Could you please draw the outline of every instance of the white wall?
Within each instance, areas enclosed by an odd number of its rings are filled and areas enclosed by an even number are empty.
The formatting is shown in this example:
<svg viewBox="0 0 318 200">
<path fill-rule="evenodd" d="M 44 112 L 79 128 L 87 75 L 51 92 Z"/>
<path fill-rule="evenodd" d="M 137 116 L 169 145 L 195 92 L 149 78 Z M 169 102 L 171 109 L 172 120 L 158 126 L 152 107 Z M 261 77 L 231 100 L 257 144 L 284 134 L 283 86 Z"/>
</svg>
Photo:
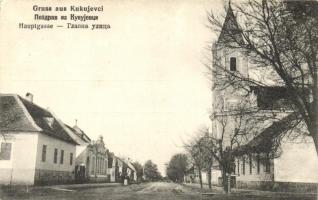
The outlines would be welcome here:
<svg viewBox="0 0 318 200">
<path fill-rule="evenodd" d="M 5 142 L 12 143 L 11 156 L 11 160 L 0 160 L 0 184 L 23 184 L 32 185 L 34 182 L 35 169 L 36 157 L 36 153 L 38 137 L 37 133 L 16 132 L 12 133 L 11 131 L 5 141 L 3 137 L 0 137 L 0 143 Z"/>
<path fill-rule="evenodd" d="M 314 183 L 318 183 L 318 159 L 315 147 L 314 146 L 312 138 L 308 137 L 308 143 L 298 143 L 297 141 L 294 143 L 289 142 L 285 142 L 282 146 L 283 152 L 279 158 L 275 160 L 275 173 L 274 175 L 275 181 L 284 182 L 295 182 Z"/>
<path fill-rule="evenodd" d="M 110 175 L 110 180 L 111 182 L 115 182 L 115 168 L 108 168 L 107 174 Z"/>
<path fill-rule="evenodd" d="M 80 156 L 84 151 L 86 151 L 88 145 L 77 145 L 76 148 L 76 157 Z M 87 161 L 85 160 L 84 160 L 85 162 Z"/>
<path fill-rule="evenodd" d="M 77 147 L 73 144 L 68 143 L 63 141 L 43 134 L 39 134 L 37 149 L 36 165 L 36 169 L 47 170 L 62 171 L 66 171 L 71 172 L 75 170 L 76 148 Z M 46 156 L 46 160 L 44 163 L 42 160 L 42 149 L 43 145 L 47 145 Z M 57 163 L 54 163 L 54 148 L 58 149 Z M 64 150 L 64 159 L 63 164 L 60 163 L 61 151 L 62 150 Z M 70 153 L 73 153 L 73 163 L 71 166 L 70 163 Z"/>
<path fill-rule="evenodd" d="M 236 169 L 235 174 L 237 175 L 236 178 L 237 181 L 273 181 L 274 169 L 273 161 L 271 158 L 270 163 L 270 170 L 269 172 L 265 172 L 265 166 L 263 162 L 261 160 L 260 163 L 260 169 L 258 174 L 257 167 L 257 162 L 255 156 L 257 155 L 253 155 L 252 160 L 252 173 L 250 173 L 250 165 L 249 156 L 245 156 L 245 174 L 243 174 L 243 162 L 241 157 L 240 160 L 240 165 L 238 168 L 238 158 L 235 159 Z M 239 172 L 237 171 L 240 170 Z"/>
<path fill-rule="evenodd" d="M 77 145 L 76 148 L 76 152 L 75 165 L 83 165 L 83 164 L 88 168 L 85 170 L 88 170 L 89 166 L 86 166 L 87 162 L 87 157 L 91 155 L 90 154 L 87 148 L 87 145 L 81 145 L 83 146 Z M 90 156 L 89 161 L 90 163 L 92 159 L 92 158 Z"/>
<path fill-rule="evenodd" d="M 216 169 L 212 169 L 212 183 L 214 184 L 218 184 L 218 180 L 221 176 L 222 178 L 221 170 Z"/>
</svg>

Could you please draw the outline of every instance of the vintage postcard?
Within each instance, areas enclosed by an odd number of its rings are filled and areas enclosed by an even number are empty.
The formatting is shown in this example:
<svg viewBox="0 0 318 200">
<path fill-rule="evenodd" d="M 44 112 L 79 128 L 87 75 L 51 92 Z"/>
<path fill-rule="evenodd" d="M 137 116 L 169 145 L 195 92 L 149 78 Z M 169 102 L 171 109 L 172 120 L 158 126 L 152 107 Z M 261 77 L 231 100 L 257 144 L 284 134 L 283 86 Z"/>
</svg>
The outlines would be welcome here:
<svg viewBox="0 0 318 200">
<path fill-rule="evenodd" d="M 101 0 L 49 0 L 0 0 L 0 199 L 168 199 L 257 199 L 318 199 L 318 1 L 312 0 Z"/>
</svg>

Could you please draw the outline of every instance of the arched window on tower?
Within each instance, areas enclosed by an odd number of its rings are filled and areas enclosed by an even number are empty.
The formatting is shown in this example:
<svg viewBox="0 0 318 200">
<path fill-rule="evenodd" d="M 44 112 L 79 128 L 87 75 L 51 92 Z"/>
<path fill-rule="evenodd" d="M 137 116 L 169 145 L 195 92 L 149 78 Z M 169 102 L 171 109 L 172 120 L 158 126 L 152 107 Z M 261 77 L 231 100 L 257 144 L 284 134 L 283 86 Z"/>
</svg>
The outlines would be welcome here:
<svg viewBox="0 0 318 200">
<path fill-rule="evenodd" d="M 237 69 L 236 62 L 236 58 L 235 57 L 231 57 L 230 60 L 230 71 L 236 71 Z"/>
</svg>

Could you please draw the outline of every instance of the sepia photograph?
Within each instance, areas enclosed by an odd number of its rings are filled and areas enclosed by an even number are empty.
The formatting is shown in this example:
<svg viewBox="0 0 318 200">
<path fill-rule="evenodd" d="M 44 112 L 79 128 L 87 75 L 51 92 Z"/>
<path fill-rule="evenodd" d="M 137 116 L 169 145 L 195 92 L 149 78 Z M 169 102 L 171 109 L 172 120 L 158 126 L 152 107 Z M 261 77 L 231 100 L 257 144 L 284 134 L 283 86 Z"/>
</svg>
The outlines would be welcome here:
<svg viewBox="0 0 318 200">
<path fill-rule="evenodd" d="M 0 0 L 0 200 L 47 200 L 51 199 L 76 200 L 80 199 L 105 200 L 318 200 L 318 0 L 90 0 Z"/>
</svg>

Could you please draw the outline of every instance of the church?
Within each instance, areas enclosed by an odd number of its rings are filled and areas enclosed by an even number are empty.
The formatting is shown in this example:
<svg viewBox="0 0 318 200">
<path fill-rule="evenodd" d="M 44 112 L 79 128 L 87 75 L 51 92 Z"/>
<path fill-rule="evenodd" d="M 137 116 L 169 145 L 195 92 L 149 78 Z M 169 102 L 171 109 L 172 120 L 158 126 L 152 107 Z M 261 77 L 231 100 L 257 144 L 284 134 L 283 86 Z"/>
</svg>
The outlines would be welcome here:
<svg viewBox="0 0 318 200">
<path fill-rule="evenodd" d="M 277 84 L 271 78 L 273 73 L 256 67 L 244 50 L 237 48 L 230 48 L 229 45 L 224 45 L 224 41 L 228 42 L 232 40 L 244 42 L 244 37 L 240 34 L 237 16 L 229 3 L 224 23 L 217 40 L 212 47 L 213 64 L 212 69 L 212 80 L 213 84 L 212 95 L 213 113 L 211 117 L 212 123 L 212 134 L 217 138 L 222 139 L 223 145 L 233 149 L 234 160 L 235 164 L 231 176 L 234 186 L 238 188 L 244 188 L 283 191 L 316 192 L 318 184 L 318 159 L 313 139 L 309 136 L 303 133 L 305 130 L 304 124 L 296 120 L 298 116 L 294 112 L 288 105 L 288 93 L 285 87 Z M 229 84 L 230 80 L 228 74 L 242 78 L 248 78 L 250 77 L 267 86 L 257 86 L 245 82 L 241 84 Z M 214 177 L 212 179 L 216 180 L 218 178 Z"/>
</svg>

